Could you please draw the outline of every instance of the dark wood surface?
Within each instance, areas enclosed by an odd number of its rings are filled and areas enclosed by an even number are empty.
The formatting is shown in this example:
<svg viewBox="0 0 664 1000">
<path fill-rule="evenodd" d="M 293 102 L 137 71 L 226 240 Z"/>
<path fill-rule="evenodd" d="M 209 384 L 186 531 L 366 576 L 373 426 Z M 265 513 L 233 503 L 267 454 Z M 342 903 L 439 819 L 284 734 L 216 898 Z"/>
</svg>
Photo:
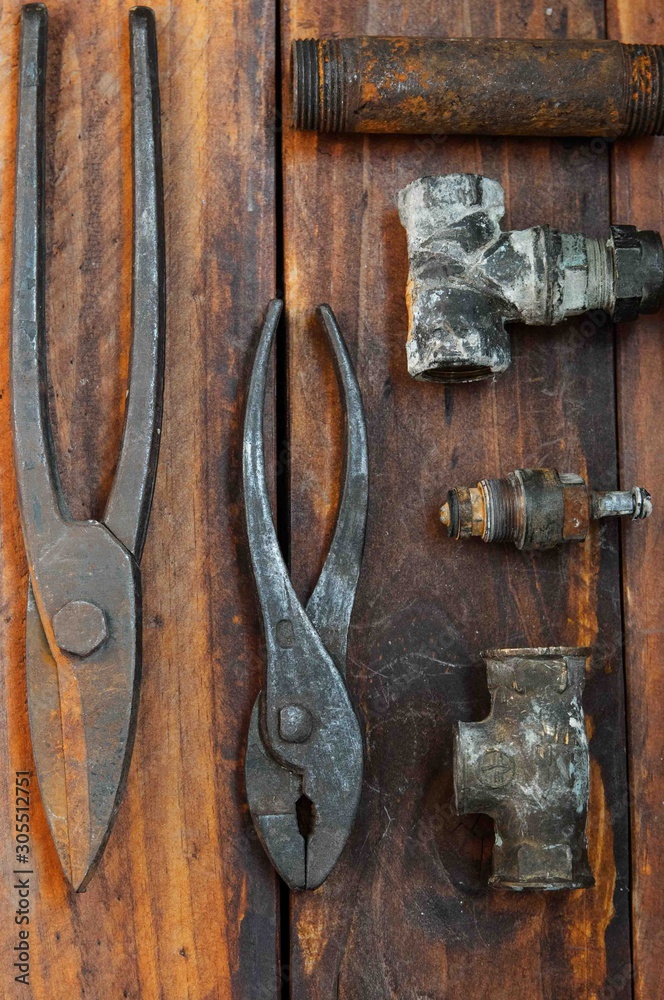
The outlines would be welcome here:
<svg viewBox="0 0 664 1000">
<path fill-rule="evenodd" d="M 664 602 L 659 584 L 663 571 L 661 500 L 646 532 L 623 532 L 623 589 L 629 728 L 630 797 L 632 821 L 632 902 L 634 958 L 634 993 L 636 1000 L 648 1000 L 663 993 L 662 957 L 664 953 L 664 766 Z M 656 498 L 664 495 L 664 415 L 661 404 L 664 388 L 664 371 L 662 347 L 662 316 L 646 317 L 620 331 L 617 341 L 620 469 L 621 481 L 646 481 Z M 644 228 L 663 230 L 664 140 L 660 138 L 616 145 L 612 158 L 612 186 L 615 216 Z M 609 0 L 609 35 L 627 42 L 664 42 L 664 10 L 661 5 L 638 0 Z"/>
<path fill-rule="evenodd" d="M 311 315 L 316 302 L 327 300 L 336 311 L 357 365 L 369 423 L 371 493 L 367 546 L 349 647 L 349 681 L 366 731 L 366 780 L 357 825 L 339 868 L 321 891 L 294 898 L 292 912 L 292 975 L 294 1000 L 479 997 L 631 997 L 628 830 L 618 533 L 614 524 L 595 531 L 587 544 L 533 556 L 480 544 L 453 545 L 437 525 L 437 509 L 448 487 L 540 463 L 579 472 L 601 487 L 614 486 L 617 474 L 614 356 L 612 332 L 569 324 L 566 330 L 515 333 L 513 368 L 497 383 L 447 389 L 412 382 L 405 370 L 407 248 L 394 203 L 397 190 L 421 174 L 472 170 L 500 179 L 507 189 L 510 227 L 547 223 L 600 236 L 607 232 L 610 210 L 608 147 L 601 143 L 318 136 L 285 132 L 285 267 L 289 325 L 292 438 L 292 559 L 295 582 L 304 595 L 315 582 L 335 518 L 340 453 L 338 400 L 328 356 Z M 592 796 L 589 831 L 596 889 L 575 893 L 515 895 L 487 889 L 493 829 L 485 818 L 456 818 L 452 803 L 451 747 L 455 720 L 484 718 L 489 702 L 479 652 L 486 647 L 578 643 L 595 646 L 584 699 L 592 738 Z M 292 37 L 340 34 L 604 35 L 604 4 L 575 2 L 549 15 L 528 3 L 444 5 L 422 2 L 399 5 L 316 4 L 306 0 L 287 6 L 284 23 L 284 59 Z"/>
<path fill-rule="evenodd" d="M 144 603 L 144 675 L 135 750 L 125 797 L 98 873 L 84 895 L 75 897 L 65 885 L 32 778 L 31 988 L 13 983 L 16 893 L 12 881 L 14 771 L 33 769 L 27 723 L 24 654 L 24 619 L 27 582 L 11 463 L 7 339 L 0 355 L 0 413 L 2 578 L 0 773 L 0 993 L 3 997 L 192 1000 L 234 997 L 273 1000 L 278 996 L 277 937 L 277 881 L 257 842 L 245 803 L 242 772 L 245 733 L 263 667 L 260 630 L 245 544 L 240 487 L 240 443 L 243 401 L 256 335 L 275 282 L 274 11 L 273 3 L 155 3 L 159 40 L 168 257 L 168 315 L 165 414 L 156 496 L 142 564 Z M 49 355 L 59 468 L 75 516 L 99 516 L 108 491 L 120 442 L 129 342 L 131 268 L 131 184 L 128 4 L 110 0 L 50 1 L 47 116 L 48 288 Z M 1 160 L 0 297 L 3 330 L 7 331 L 19 2 L 4 0 L 0 25 Z"/>
<path fill-rule="evenodd" d="M 587 543 L 543 554 L 448 541 L 436 521 L 447 487 L 541 463 L 581 473 L 598 489 L 639 483 L 664 496 L 659 454 L 664 427 L 656 403 L 663 374 L 658 316 L 617 332 L 578 321 L 556 331 L 514 331 L 514 366 L 496 383 L 446 388 L 412 382 L 405 369 L 407 243 L 396 213 L 395 192 L 421 174 L 474 170 L 499 179 L 507 189 L 507 227 L 544 223 L 604 236 L 611 220 L 662 229 L 662 140 L 607 146 L 604 142 L 306 135 L 289 129 L 288 61 L 291 38 L 337 33 L 549 36 L 664 41 L 662 15 L 642 0 L 579 0 L 551 6 L 518 2 L 282 3 L 280 13 L 284 95 L 283 164 L 275 151 L 276 4 L 259 1 L 161 0 L 155 4 L 159 34 L 168 251 L 168 328 L 165 416 L 158 486 L 144 557 L 144 682 L 129 786 L 98 874 L 83 897 L 67 892 L 32 778 L 31 988 L 14 985 L 14 774 L 33 769 L 27 721 L 24 655 L 26 575 L 11 462 L 7 350 L 0 352 L 0 919 L 0 995 L 8 997 L 167 1000 L 474 1000 L 489 994 L 497 1000 L 656 1000 L 661 990 L 663 778 L 659 513 L 646 525 L 596 527 Z M 280 890 L 247 815 L 242 768 L 249 713 L 261 681 L 263 646 L 243 527 L 239 449 L 243 406 L 259 326 L 268 300 L 283 280 L 287 306 L 290 496 L 281 491 L 281 515 L 289 514 L 293 579 L 302 598 L 311 590 L 327 552 L 338 500 L 341 420 L 336 380 L 313 309 L 326 300 L 335 310 L 356 364 L 369 424 L 371 491 L 366 553 L 349 646 L 349 684 L 366 737 L 366 782 L 356 827 L 338 868 L 320 891 L 293 895 L 282 924 L 284 955 L 279 975 Z M 129 343 L 131 198 L 127 7 L 116 0 L 52 0 L 48 84 L 48 313 L 52 410 L 63 486 L 77 517 L 100 515 L 118 454 Z M 479 651 L 494 646 L 579 643 L 594 646 L 585 695 L 592 759 L 590 854 L 598 885 L 588 892 L 518 895 L 487 889 L 493 833 L 490 820 L 453 813 L 451 758 L 454 722 L 484 718 L 490 704 Z M 8 330 L 19 2 L 0 2 L 0 307 Z M 626 739 L 624 653 L 631 729 Z"/>
</svg>

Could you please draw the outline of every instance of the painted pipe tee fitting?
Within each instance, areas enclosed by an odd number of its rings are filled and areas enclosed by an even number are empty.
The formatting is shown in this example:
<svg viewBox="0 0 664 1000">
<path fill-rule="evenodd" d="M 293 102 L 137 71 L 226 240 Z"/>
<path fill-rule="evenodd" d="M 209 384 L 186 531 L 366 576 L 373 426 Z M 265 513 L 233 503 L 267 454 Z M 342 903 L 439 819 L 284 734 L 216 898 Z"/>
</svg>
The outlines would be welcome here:
<svg viewBox="0 0 664 1000">
<path fill-rule="evenodd" d="M 454 754 L 454 780 L 456 807 L 459 814 L 483 813 L 493 817 L 496 829 L 490 885 L 514 890 L 531 889 L 547 890 L 588 888 L 594 884 L 587 853 L 586 826 L 589 792 L 589 754 L 582 702 L 586 660 L 591 652 L 587 648 L 545 648 L 496 650 L 483 653 L 492 703 L 491 714 L 482 722 L 457 724 Z"/>
<path fill-rule="evenodd" d="M 664 301 L 664 250 L 659 233 L 623 226 L 612 227 L 609 239 L 597 239 L 541 226 L 521 231 L 504 232 L 499 225 L 505 214 L 504 190 L 497 181 L 470 173 L 419 178 L 398 193 L 399 216 L 407 233 L 410 270 L 406 294 L 409 316 L 407 347 L 408 371 L 415 378 L 447 382 L 480 380 L 504 372 L 511 362 L 510 339 L 506 324 L 518 321 L 530 326 L 554 326 L 568 318 L 596 310 L 606 312 L 617 321 L 632 320 L 641 313 L 656 313 Z"/>
</svg>

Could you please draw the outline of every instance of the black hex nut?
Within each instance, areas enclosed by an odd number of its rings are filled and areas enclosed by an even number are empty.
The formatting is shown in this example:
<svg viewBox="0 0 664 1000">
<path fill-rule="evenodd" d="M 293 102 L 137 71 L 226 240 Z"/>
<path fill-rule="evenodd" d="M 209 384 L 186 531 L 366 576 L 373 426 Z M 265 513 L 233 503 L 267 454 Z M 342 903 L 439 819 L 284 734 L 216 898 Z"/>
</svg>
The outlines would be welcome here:
<svg viewBox="0 0 664 1000">
<path fill-rule="evenodd" d="M 611 231 L 615 250 L 615 282 L 616 302 L 613 319 L 617 322 L 633 321 L 641 313 L 656 313 L 664 302 L 664 249 L 660 235 L 654 231 L 640 231 L 634 226 L 614 226 Z"/>
</svg>

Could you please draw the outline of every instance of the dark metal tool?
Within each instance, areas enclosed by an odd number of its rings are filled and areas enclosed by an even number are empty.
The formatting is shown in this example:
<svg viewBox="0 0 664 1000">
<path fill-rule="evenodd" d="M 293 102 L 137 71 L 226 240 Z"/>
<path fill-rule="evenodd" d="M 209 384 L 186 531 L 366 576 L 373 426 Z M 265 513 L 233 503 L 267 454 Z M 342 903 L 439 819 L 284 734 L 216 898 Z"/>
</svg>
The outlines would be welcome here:
<svg viewBox="0 0 664 1000">
<path fill-rule="evenodd" d="M 31 736 L 42 798 L 62 866 L 74 889 L 82 891 L 90 879 L 105 847 L 124 789 L 134 737 L 141 670 L 141 586 L 139 564 L 148 524 L 158 457 L 162 404 L 165 322 L 165 265 L 156 30 L 153 11 L 140 6 L 129 13 L 132 90 L 133 220 L 132 350 L 123 442 L 103 522 L 72 520 L 58 478 L 47 405 L 45 306 L 44 159 L 44 100 L 46 62 L 47 10 L 41 3 L 24 6 L 21 19 L 19 101 L 11 321 L 11 385 L 14 452 L 20 512 L 30 577 L 27 612 L 26 663 Z"/>
<path fill-rule="evenodd" d="M 505 213 L 504 189 L 497 181 L 471 173 L 420 177 L 398 193 L 399 216 L 407 234 L 410 267 L 406 295 L 410 322 L 406 347 L 409 374 L 418 379 L 448 382 L 481 380 L 504 372 L 511 362 L 510 323 L 521 322 L 533 327 L 558 325 L 568 318 L 589 313 L 600 323 L 632 321 L 642 313 L 655 314 L 664 303 L 664 249 L 660 235 L 654 231 L 640 231 L 631 226 L 614 226 L 604 239 L 568 234 L 544 225 L 516 231 L 502 231 L 500 223 Z"/>
<path fill-rule="evenodd" d="M 456 540 L 479 536 L 486 542 L 512 541 L 519 549 L 548 549 L 569 541 L 583 541 L 589 533 L 591 520 L 620 516 L 637 520 L 649 517 L 653 508 L 650 494 L 642 486 L 625 491 L 589 491 L 583 478 L 575 474 L 561 473 L 554 469 L 519 469 L 505 478 L 481 480 L 476 487 L 456 487 L 449 491 L 447 501 L 441 508 L 440 520 L 447 527 L 449 536 Z"/>
<path fill-rule="evenodd" d="M 664 46 L 632 44 L 603 40 L 454 39 L 362 36 L 337 39 L 301 39 L 294 41 L 292 51 L 293 118 L 296 128 L 335 132 L 503 135 L 590 136 L 660 135 L 664 130 Z"/>
<path fill-rule="evenodd" d="M 346 435 L 346 457 L 343 489 L 333 540 L 317 584 L 304 609 L 295 594 L 279 546 L 271 514 L 263 454 L 263 408 L 271 347 L 284 304 L 276 299 L 269 306 L 258 347 L 248 395 L 243 444 L 243 484 L 249 545 L 264 625 L 267 654 L 265 685 L 255 704 L 250 722 L 245 770 L 249 806 L 260 840 L 277 871 L 291 888 L 316 889 L 331 872 L 348 839 L 359 801 L 363 770 L 362 734 L 345 685 L 347 638 L 361 564 L 368 504 L 368 465 L 366 429 L 359 386 L 332 310 L 324 305 L 317 309 L 332 349 L 343 398 Z"/>
<path fill-rule="evenodd" d="M 495 840 L 490 885 L 503 888 L 548 890 L 586 888 L 594 884 L 587 853 L 586 828 L 590 775 L 589 752 L 582 703 L 588 648 L 547 648 L 495 650 L 483 654 L 492 703 L 490 716 L 482 722 L 458 724 L 455 742 L 454 767 L 455 794 L 458 814 L 485 813 L 495 818 Z"/>
</svg>

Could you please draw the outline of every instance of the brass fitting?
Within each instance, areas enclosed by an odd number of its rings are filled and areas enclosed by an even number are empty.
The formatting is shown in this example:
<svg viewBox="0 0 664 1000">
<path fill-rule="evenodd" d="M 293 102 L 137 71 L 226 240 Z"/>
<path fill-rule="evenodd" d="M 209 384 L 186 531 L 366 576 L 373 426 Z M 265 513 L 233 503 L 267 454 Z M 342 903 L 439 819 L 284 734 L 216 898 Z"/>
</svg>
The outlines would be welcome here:
<svg viewBox="0 0 664 1000">
<path fill-rule="evenodd" d="M 652 513 L 651 495 L 640 486 L 628 491 L 590 492 L 583 478 L 574 474 L 559 473 L 556 469 L 519 469 L 502 479 L 487 479 L 480 481 L 476 487 L 457 487 L 449 491 L 447 501 L 441 508 L 440 519 L 447 528 L 449 536 L 456 539 L 479 537 L 485 542 L 512 541 L 520 549 L 548 549 L 569 541 L 582 541 L 587 537 L 591 520 L 612 516 L 627 516 L 633 519 L 645 519 Z"/>
</svg>

